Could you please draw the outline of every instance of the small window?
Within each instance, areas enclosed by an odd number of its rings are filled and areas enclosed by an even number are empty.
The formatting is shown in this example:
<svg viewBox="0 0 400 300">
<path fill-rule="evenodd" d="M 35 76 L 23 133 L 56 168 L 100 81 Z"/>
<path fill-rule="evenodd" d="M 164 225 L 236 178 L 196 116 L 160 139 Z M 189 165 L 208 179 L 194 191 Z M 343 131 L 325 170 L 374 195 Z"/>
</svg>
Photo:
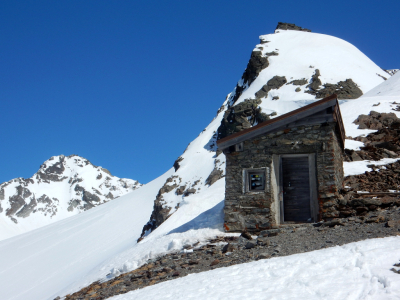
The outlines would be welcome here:
<svg viewBox="0 0 400 300">
<path fill-rule="evenodd" d="M 266 190 L 267 180 L 266 176 L 266 172 L 268 168 L 262 168 L 260 169 L 244 169 L 243 172 L 243 193 L 250 192 L 262 192 Z"/>
<path fill-rule="evenodd" d="M 265 188 L 265 172 L 248 172 L 248 179 L 249 185 L 248 189 L 249 191 L 253 191 L 264 190 Z"/>
</svg>

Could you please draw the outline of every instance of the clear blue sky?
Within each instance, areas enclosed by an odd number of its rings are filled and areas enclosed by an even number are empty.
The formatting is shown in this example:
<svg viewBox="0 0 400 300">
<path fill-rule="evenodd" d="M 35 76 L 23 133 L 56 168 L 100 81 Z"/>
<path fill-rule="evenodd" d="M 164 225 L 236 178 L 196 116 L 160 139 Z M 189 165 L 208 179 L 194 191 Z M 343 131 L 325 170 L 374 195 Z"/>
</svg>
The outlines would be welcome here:
<svg viewBox="0 0 400 300">
<path fill-rule="evenodd" d="M 399 0 L 385 1 L 241 1 L 229 0 L 207 1 L 15 1 L 2 0 L 0 4 L 0 183 L 18 177 L 31 177 L 43 162 L 52 156 L 77 154 L 88 159 L 94 164 L 108 168 L 115 176 L 136 179 L 145 184 L 169 169 L 175 160 L 212 119 L 228 94 L 242 75 L 259 35 L 273 33 L 278 21 L 293 23 L 319 33 L 329 34 L 343 39 L 355 45 L 383 69 L 399 68 L 400 30 L 399 14 L 400 4 Z"/>
</svg>

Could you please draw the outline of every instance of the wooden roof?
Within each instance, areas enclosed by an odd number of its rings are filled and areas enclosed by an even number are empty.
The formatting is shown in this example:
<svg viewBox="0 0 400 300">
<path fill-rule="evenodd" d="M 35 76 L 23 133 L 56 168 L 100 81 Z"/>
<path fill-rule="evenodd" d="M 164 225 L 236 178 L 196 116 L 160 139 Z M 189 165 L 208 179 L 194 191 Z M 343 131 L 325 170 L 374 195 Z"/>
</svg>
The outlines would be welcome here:
<svg viewBox="0 0 400 300">
<path fill-rule="evenodd" d="M 263 122 L 255 126 L 230 135 L 217 141 L 218 148 L 222 150 L 226 148 L 254 137 L 279 129 L 308 124 L 313 124 L 331 122 L 336 122 L 339 139 L 344 149 L 345 131 L 336 94 L 334 94 L 323 99 L 290 112 L 269 120 Z M 329 113 L 327 108 L 332 108 Z M 325 111 L 325 114 L 320 113 Z"/>
</svg>

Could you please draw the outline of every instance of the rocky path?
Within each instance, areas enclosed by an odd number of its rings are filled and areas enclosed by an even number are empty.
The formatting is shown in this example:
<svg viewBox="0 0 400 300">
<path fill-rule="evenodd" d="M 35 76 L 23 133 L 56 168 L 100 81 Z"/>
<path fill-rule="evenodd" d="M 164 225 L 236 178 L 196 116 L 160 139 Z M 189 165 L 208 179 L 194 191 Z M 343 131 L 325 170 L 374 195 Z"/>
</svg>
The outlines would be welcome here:
<svg viewBox="0 0 400 300">
<path fill-rule="evenodd" d="M 272 257 L 283 256 L 311 251 L 372 238 L 378 238 L 396 235 L 400 235 L 400 207 L 392 206 L 386 209 L 369 212 L 363 216 L 344 218 L 324 223 L 287 226 L 277 229 L 263 231 L 257 238 L 252 237 L 245 233 L 240 236 L 230 236 L 218 237 L 205 244 L 186 245 L 182 251 L 168 254 L 149 261 L 138 269 L 124 274 L 105 282 L 96 282 L 71 295 L 66 295 L 65 300 L 71 300 L 106 299 L 113 296 L 169 280 L 185 276 L 192 273 L 197 273 L 261 259 L 268 259 Z"/>
</svg>

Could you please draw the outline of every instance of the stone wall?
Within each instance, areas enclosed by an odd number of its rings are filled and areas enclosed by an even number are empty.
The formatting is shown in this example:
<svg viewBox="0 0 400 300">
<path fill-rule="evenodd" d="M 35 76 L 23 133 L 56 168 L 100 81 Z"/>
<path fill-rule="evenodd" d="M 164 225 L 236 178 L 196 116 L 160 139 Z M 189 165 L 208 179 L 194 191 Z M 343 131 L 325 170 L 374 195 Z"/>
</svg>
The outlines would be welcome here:
<svg viewBox="0 0 400 300">
<path fill-rule="evenodd" d="M 245 229 L 254 232 L 279 226 L 279 209 L 277 196 L 279 191 L 277 185 L 267 181 L 265 192 L 243 192 L 243 169 L 249 169 L 266 168 L 266 178 L 270 180 L 276 178 L 273 162 L 274 157 L 285 154 L 315 154 L 317 167 L 316 172 L 316 178 L 318 193 L 319 214 L 318 219 L 334 217 L 337 213 L 337 203 L 338 193 L 342 186 L 343 176 L 343 153 L 335 131 L 335 124 L 327 124 L 323 125 L 301 126 L 280 130 L 247 140 L 243 144 L 243 151 L 229 153 L 228 148 L 224 151 L 226 158 L 226 174 L 225 217 L 225 231 L 240 231 Z"/>
</svg>

